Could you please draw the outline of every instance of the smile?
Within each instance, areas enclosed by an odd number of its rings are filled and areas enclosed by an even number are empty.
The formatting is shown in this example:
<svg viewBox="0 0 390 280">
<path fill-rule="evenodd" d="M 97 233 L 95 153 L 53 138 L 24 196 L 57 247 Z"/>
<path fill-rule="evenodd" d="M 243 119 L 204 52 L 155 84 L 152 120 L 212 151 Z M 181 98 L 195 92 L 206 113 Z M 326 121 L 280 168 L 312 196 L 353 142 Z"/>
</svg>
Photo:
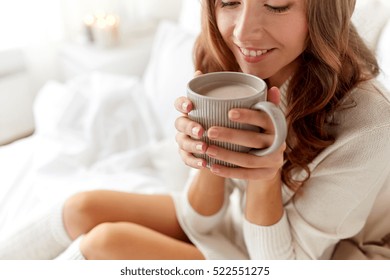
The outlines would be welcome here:
<svg viewBox="0 0 390 280">
<path fill-rule="evenodd" d="M 245 48 L 240 48 L 241 53 L 246 56 L 249 57 L 258 57 L 267 53 L 270 50 L 264 49 L 266 50 L 252 50 L 254 49 L 250 50 Z"/>
</svg>

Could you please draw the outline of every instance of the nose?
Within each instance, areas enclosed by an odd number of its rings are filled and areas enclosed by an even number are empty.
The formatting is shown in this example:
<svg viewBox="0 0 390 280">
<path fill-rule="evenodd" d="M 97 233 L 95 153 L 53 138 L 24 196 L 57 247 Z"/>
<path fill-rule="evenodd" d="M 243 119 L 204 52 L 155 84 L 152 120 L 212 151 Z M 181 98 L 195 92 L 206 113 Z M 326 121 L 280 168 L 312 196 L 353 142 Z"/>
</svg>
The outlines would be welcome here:
<svg viewBox="0 0 390 280">
<path fill-rule="evenodd" d="M 263 30 L 263 22 L 261 13 L 258 8 L 254 5 L 244 5 L 241 10 L 236 19 L 235 26 L 233 33 L 234 37 L 238 39 L 239 41 L 243 42 L 257 40 L 261 37 Z"/>
</svg>

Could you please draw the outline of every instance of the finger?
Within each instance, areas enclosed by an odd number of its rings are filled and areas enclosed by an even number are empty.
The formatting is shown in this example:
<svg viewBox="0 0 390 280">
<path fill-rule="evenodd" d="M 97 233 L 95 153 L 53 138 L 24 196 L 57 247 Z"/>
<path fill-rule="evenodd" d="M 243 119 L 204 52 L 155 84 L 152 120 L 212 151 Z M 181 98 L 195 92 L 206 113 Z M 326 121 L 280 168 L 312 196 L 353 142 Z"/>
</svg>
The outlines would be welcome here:
<svg viewBox="0 0 390 280">
<path fill-rule="evenodd" d="M 187 135 L 186 135 L 182 133 L 177 133 L 176 136 L 176 141 L 180 149 L 181 149 L 189 153 L 203 154 L 206 152 L 207 148 L 207 144 L 203 142 L 195 140 Z"/>
<path fill-rule="evenodd" d="M 203 74 L 200 70 L 197 70 L 194 74 L 195 77 L 199 76 Z"/>
<path fill-rule="evenodd" d="M 269 89 L 267 95 L 267 101 L 271 102 L 278 106 L 279 105 L 281 101 L 281 96 L 280 91 L 277 87 L 273 87 Z"/>
<path fill-rule="evenodd" d="M 191 101 L 186 97 L 180 97 L 176 99 L 174 103 L 175 109 L 180 112 L 186 114 L 190 112 L 193 108 L 193 105 Z"/>
<path fill-rule="evenodd" d="M 206 166 L 206 162 L 204 159 L 198 158 L 197 158 L 193 155 L 192 154 L 182 150 L 179 150 L 179 153 L 183 161 L 187 166 L 198 169 L 205 168 Z"/>
<path fill-rule="evenodd" d="M 180 97 L 175 100 L 174 105 L 177 111 L 187 114 L 188 113 L 193 109 L 193 105 L 191 101 L 186 97 Z M 195 77 L 202 75 L 202 72 L 199 70 L 197 70 L 194 74 Z"/>
<path fill-rule="evenodd" d="M 214 165 L 210 167 L 210 171 L 214 174 L 221 177 L 248 180 L 270 180 L 275 177 L 279 170 L 274 168 L 259 168 L 255 169 L 237 168 L 230 168 L 225 166 L 219 165 Z"/>
<path fill-rule="evenodd" d="M 268 115 L 268 114 L 263 111 L 256 110 L 252 109 L 237 108 L 230 110 L 228 114 L 230 120 L 235 122 L 247 124 L 250 124 L 258 127 L 261 128 L 268 133 L 273 133 L 274 129 L 273 123 Z"/>
<path fill-rule="evenodd" d="M 197 139 L 199 139 L 203 136 L 204 132 L 204 130 L 201 125 L 191 120 L 187 117 L 183 116 L 178 118 L 175 121 L 175 127 L 178 131 L 187 135 L 189 135 Z"/>
<path fill-rule="evenodd" d="M 262 133 L 258 130 L 257 131 L 241 130 L 234 129 L 221 127 L 211 127 L 207 132 L 209 139 L 220 142 L 226 142 L 234 144 L 248 147 L 256 149 L 262 149 L 271 146 L 274 140 L 274 135 L 270 134 Z"/>
<path fill-rule="evenodd" d="M 233 164 L 240 167 L 252 169 L 261 168 L 278 168 L 282 167 L 284 161 L 283 157 L 283 153 L 286 146 L 282 145 L 277 151 L 268 155 L 262 156 L 257 156 L 250 153 L 244 153 L 227 150 L 217 146 L 209 146 L 206 151 L 206 154 L 210 157 L 216 159 Z"/>
<path fill-rule="evenodd" d="M 191 101 L 186 97 L 180 97 L 175 100 L 174 105 L 176 109 L 177 110 L 183 113 L 187 113 L 191 111 L 193 109 L 193 105 Z M 194 74 L 195 77 L 199 76 L 203 74 L 200 70 L 197 70 Z"/>
</svg>

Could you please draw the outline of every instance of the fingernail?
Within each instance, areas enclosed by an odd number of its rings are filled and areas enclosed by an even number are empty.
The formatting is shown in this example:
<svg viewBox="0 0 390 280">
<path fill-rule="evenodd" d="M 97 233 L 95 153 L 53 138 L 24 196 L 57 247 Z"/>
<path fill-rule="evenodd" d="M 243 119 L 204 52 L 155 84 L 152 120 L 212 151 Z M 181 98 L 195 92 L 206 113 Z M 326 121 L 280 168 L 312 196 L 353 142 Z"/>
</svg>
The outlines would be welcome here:
<svg viewBox="0 0 390 280">
<path fill-rule="evenodd" d="M 188 102 L 184 102 L 183 104 L 182 102 L 182 110 L 186 111 L 187 112 L 189 107 L 189 103 Z"/>
<path fill-rule="evenodd" d="M 197 149 L 195 150 L 202 151 L 203 151 L 203 144 L 197 144 L 195 148 Z"/>
<path fill-rule="evenodd" d="M 203 161 L 198 161 L 197 164 L 198 167 L 205 167 L 205 165 Z"/>
<path fill-rule="evenodd" d="M 219 135 L 219 133 L 217 129 L 213 128 L 211 129 L 209 129 L 207 133 L 208 137 L 211 139 L 216 139 Z"/>
<path fill-rule="evenodd" d="M 240 117 L 240 113 L 236 110 L 231 110 L 229 113 L 229 118 L 233 120 L 241 118 Z"/>
<path fill-rule="evenodd" d="M 200 131 L 200 128 L 198 127 L 193 127 L 191 132 L 193 136 L 199 137 L 198 136 Z"/>
</svg>

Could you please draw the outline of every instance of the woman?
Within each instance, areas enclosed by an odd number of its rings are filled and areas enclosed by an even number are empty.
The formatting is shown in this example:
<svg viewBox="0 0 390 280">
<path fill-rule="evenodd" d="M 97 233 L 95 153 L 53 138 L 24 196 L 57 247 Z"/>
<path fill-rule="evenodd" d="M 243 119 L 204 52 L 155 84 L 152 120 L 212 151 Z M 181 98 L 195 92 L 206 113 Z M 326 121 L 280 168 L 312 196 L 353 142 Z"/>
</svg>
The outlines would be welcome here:
<svg viewBox="0 0 390 280">
<path fill-rule="evenodd" d="M 227 168 L 223 166 L 212 166 L 210 170 L 204 169 L 197 173 L 188 189 L 188 203 L 178 208 L 180 223 L 187 234 L 207 258 L 238 258 L 240 251 L 243 258 L 262 259 L 307 259 L 330 258 L 333 250 L 339 240 L 353 236 L 361 230 L 377 195 L 382 189 L 390 187 L 388 157 L 390 153 L 389 139 L 390 118 L 389 97 L 371 80 L 379 73 L 376 60 L 364 44 L 350 21 L 356 1 L 249 1 L 206 1 L 203 13 L 203 35 L 198 40 L 196 48 L 196 66 L 201 72 L 226 71 L 241 71 L 258 76 L 266 80 L 270 89 L 269 99 L 278 102 L 279 96 L 275 86 L 280 88 L 281 96 L 280 106 L 285 112 L 289 126 L 286 150 L 264 157 L 233 153 L 217 147 L 206 147 L 204 143 L 191 140 L 190 135 L 196 138 L 203 134 L 203 129 L 184 116 L 177 121 L 176 126 L 179 131 L 177 138 L 184 162 L 193 167 L 205 166 L 204 160 L 193 157 L 192 153 L 204 152 L 215 158 L 235 164 L 243 168 Z M 206 133 L 215 140 L 232 142 L 259 149 L 271 142 L 266 136 L 240 133 L 222 128 L 212 128 Z M 230 111 L 231 120 L 253 124 L 265 128 L 266 134 L 272 134 L 272 129 L 259 112 L 238 109 Z M 187 114 L 193 105 L 183 98 L 177 101 L 177 108 Z M 233 190 L 236 194 L 228 206 L 227 194 Z M 217 245 L 213 245 L 213 239 L 218 240 Z"/>
<path fill-rule="evenodd" d="M 390 187 L 390 167 L 385 161 L 390 153 L 390 112 L 389 97 L 373 80 L 378 73 L 378 67 L 374 57 L 361 40 L 350 21 L 355 4 L 355 0 L 237 0 L 203 0 L 202 32 L 195 46 L 195 62 L 198 74 L 217 71 L 240 71 L 258 76 L 266 81 L 269 87 L 269 100 L 279 105 L 286 115 L 290 132 L 286 142 L 276 153 L 262 157 L 231 152 L 214 146 L 209 147 L 198 139 L 205 132 L 200 125 L 189 120 L 186 115 L 193 107 L 186 98 L 179 98 L 174 106 L 184 114 L 176 120 L 178 146 L 184 162 L 195 169 L 183 193 L 175 196 L 129 194 L 106 191 L 87 192 L 73 196 L 62 206 L 27 229 L 19 232 L 0 247 L 0 258 L 33 258 L 118 259 L 329 259 L 338 241 L 356 235 L 363 227 L 377 196 L 383 188 Z M 263 148 L 273 141 L 273 128 L 261 112 L 234 108 L 228 113 L 232 120 L 256 125 L 264 128 L 264 133 L 258 134 L 215 127 L 208 130 L 208 136 L 216 140 L 236 143 L 255 148 Z M 215 165 L 207 169 L 202 159 L 194 157 L 192 153 L 206 153 L 210 156 L 240 166 L 233 169 Z"/>
</svg>

